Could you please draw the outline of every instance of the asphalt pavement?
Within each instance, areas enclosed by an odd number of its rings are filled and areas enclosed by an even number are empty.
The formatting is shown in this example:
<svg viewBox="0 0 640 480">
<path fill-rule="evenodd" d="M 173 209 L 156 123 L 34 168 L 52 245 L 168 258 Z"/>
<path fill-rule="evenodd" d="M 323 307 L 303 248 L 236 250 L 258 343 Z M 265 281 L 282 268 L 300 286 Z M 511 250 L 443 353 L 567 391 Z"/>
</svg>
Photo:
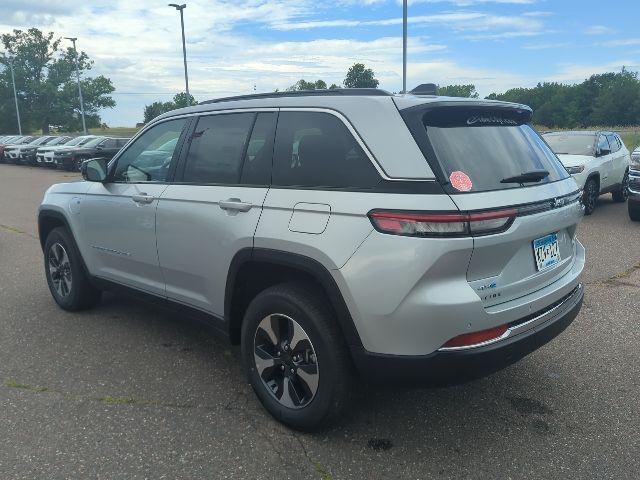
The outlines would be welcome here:
<svg viewBox="0 0 640 480">
<path fill-rule="evenodd" d="M 47 289 L 36 225 L 36 210 L 46 188 L 53 183 L 78 180 L 77 174 L 0 164 L 0 479 L 219 479 L 557 479 L 638 479 L 640 472 L 640 224 L 633 224 L 626 214 L 626 205 L 613 203 L 609 194 L 601 198 L 596 212 L 581 223 L 578 234 L 587 249 L 588 261 L 583 278 L 586 288 L 585 304 L 579 316 L 561 336 L 516 364 L 489 377 L 456 387 L 432 389 L 358 386 L 356 402 L 341 424 L 310 435 L 292 431 L 271 420 L 258 402 L 242 374 L 237 350 L 216 339 L 206 327 L 124 296 L 106 295 L 100 307 L 83 313 L 67 313 L 56 307 Z"/>
</svg>

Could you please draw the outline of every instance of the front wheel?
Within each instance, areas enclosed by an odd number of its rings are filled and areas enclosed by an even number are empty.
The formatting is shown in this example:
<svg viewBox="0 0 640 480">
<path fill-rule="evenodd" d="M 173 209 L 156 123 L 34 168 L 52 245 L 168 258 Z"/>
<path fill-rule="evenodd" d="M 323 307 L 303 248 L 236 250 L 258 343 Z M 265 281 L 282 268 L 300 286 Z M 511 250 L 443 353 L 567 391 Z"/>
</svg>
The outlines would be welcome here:
<svg viewBox="0 0 640 480">
<path fill-rule="evenodd" d="M 51 294 L 58 305 L 65 310 L 74 311 L 90 308 L 100 301 L 101 292 L 92 286 L 82 264 L 80 254 L 68 231 L 63 226 L 52 230 L 47 237 L 44 249 L 44 262 L 46 278 Z"/>
<path fill-rule="evenodd" d="M 289 284 L 281 284 L 267 289 L 256 296 L 247 309 L 242 326 L 242 355 L 249 381 L 262 404 L 276 419 L 291 427 L 306 430 L 310 430 L 326 424 L 339 417 L 347 407 L 353 375 L 353 367 L 342 334 L 324 300 L 313 288 Z"/>
<path fill-rule="evenodd" d="M 598 183 L 593 177 L 586 182 L 583 193 L 584 215 L 591 215 L 596 207 L 597 200 L 599 196 L 599 188 Z"/>
<path fill-rule="evenodd" d="M 629 192 L 629 175 L 628 171 L 626 171 L 621 184 L 618 190 L 614 191 L 612 195 L 614 201 L 619 203 L 623 203 L 628 200 Z"/>
</svg>

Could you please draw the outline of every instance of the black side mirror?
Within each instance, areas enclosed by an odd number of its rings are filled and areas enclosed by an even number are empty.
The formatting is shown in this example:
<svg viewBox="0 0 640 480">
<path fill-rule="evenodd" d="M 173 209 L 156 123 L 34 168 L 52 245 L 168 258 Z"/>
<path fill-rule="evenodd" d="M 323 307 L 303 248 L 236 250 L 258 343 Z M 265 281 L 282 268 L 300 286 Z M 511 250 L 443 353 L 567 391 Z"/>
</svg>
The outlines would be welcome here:
<svg viewBox="0 0 640 480">
<path fill-rule="evenodd" d="M 107 178 L 107 163 L 106 159 L 99 158 L 97 159 L 90 159 L 83 162 L 80 169 L 83 178 L 87 181 L 104 183 Z"/>
</svg>

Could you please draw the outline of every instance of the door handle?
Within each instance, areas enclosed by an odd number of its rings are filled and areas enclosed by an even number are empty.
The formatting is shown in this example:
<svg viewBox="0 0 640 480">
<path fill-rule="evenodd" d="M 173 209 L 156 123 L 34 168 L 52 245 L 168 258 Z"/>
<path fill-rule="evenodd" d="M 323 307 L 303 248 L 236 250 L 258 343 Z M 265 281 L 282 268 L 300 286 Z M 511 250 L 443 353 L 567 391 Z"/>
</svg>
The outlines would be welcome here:
<svg viewBox="0 0 640 480">
<path fill-rule="evenodd" d="M 137 203 L 142 204 L 148 204 L 152 202 L 155 198 L 143 192 L 144 193 L 132 195 L 132 200 Z"/>
<path fill-rule="evenodd" d="M 250 210 L 254 206 L 250 203 L 244 202 L 237 198 L 229 198 L 231 199 L 223 200 L 219 201 L 219 205 L 221 209 L 242 212 L 246 212 Z"/>
</svg>

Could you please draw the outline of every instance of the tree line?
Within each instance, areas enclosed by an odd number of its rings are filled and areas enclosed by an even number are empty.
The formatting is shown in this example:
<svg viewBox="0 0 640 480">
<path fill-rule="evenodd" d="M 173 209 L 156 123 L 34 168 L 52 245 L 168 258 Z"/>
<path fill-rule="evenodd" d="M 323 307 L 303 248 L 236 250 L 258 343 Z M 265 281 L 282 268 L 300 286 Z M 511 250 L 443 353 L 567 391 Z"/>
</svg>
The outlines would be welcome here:
<svg viewBox="0 0 640 480">
<path fill-rule="evenodd" d="M 61 38 L 57 38 L 52 31 L 46 34 L 34 27 L 25 31 L 16 29 L 11 33 L 1 35 L 0 39 L 5 53 L 0 58 L 0 64 L 4 67 L 0 71 L 0 132 L 17 132 L 17 122 L 10 66 L 12 62 L 23 132 L 29 132 L 40 130 L 47 134 L 52 127 L 65 131 L 80 131 L 82 125 L 76 76 L 75 53 L 72 47 L 63 48 Z M 102 125 L 98 110 L 115 107 L 115 102 L 110 95 L 114 90 L 111 80 L 103 75 L 87 78 L 86 73 L 91 70 L 93 63 L 85 52 L 79 51 L 78 58 L 87 127 L 96 127 Z"/>
</svg>

